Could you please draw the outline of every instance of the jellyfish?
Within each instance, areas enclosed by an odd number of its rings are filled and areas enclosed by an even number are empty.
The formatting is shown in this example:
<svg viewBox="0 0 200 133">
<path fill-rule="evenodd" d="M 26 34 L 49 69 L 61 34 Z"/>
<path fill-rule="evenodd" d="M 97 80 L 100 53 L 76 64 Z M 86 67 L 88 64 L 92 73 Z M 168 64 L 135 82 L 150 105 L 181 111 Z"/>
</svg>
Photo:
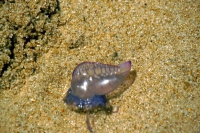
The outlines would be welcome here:
<svg viewBox="0 0 200 133">
<path fill-rule="evenodd" d="M 67 92 L 64 101 L 67 104 L 75 110 L 80 110 L 88 112 L 93 110 L 96 108 L 106 108 L 106 106 L 107 100 L 105 95 L 113 91 L 118 88 L 121 84 L 125 82 L 126 78 L 130 72 L 131 68 L 131 61 L 127 61 L 127 62 L 117 65 L 104 64 L 97 62 L 84 62 L 77 65 L 72 74 L 72 77 L 71 86 Z M 89 132 L 93 132 L 91 126 L 88 121 L 89 121 L 89 116 L 87 112 L 87 114 L 86 121 Z"/>
</svg>

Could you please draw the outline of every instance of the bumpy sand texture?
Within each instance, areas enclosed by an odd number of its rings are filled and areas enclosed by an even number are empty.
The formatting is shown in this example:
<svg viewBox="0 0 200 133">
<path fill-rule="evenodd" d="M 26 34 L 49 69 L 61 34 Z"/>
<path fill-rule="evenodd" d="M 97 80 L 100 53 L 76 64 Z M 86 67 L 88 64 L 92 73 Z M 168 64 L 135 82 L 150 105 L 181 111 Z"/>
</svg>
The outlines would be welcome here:
<svg viewBox="0 0 200 133">
<path fill-rule="evenodd" d="M 64 0 L 62 1 L 38 1 L 28 2 L 11 0 L 8 2 L 1 2 L 0 5 L 0 110 L 0 132 L 69 132 L 73 133 L 88 132 L 85 122 L 85 114 L 79 114 L 69 109 L 62 100 L 66 92 L 70 86 L 71 74 L 76 65 L 84 61 L 95 61 L 117 65 L 128 60 L 132 61 L 132 73 L 128 78 L 126 83 L 122 85 L 112 94 L 108 96 L 110 102 L 116 112 L 109 115 L 102 111 L 92 114 L 94 118 L 94 123 L 93 128 L 97 133 L 136 132 L 200 132 L 200 31 L 200 3 L 198 0 L 188 1 L 145 1 L 137 0 L 130 2 L 121 2 L 81 1 L 77 2 Z"/>
</svg>

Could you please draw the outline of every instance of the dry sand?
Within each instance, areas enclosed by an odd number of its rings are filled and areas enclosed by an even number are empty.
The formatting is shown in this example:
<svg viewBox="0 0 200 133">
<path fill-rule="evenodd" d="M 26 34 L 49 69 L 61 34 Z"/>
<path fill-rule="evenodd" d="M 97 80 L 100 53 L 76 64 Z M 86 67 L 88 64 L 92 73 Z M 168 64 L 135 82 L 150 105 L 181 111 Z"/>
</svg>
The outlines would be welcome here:
<svg viewBox="0 0 200 133">
<path fill-rule="evenodd" d="M 126 82 L 108 97 L 115 111 L 108 115 L 103 110 L 92 114 L 94 120 L 92 125 L 96 133 L 156 133 L 154 132 L 196 133 L 200 132 L 200 0 L 194 0 L 189 1 L 185 0 L 177 1 L 178 0 L 162 1 L 157 0 L 147 1 L 139 0 L 118 2 L 114 1 L 69 1 L 65 0 L 61 1 L 34 1 L 30 2 L 10 0 L 7 2 L 0 2 L 0 9 L 0 89 L 0 132 L 56 132 L 83 133 L 88 132 L 85 122 L 85 114 L 79 114 L 69 109 L 62 99 L 70 86 L 71 74 L 76 65 L 84 61 L 94 61 L 116 65 L 129 60 L 132 61 L 132 71 Z"/>
</svg>

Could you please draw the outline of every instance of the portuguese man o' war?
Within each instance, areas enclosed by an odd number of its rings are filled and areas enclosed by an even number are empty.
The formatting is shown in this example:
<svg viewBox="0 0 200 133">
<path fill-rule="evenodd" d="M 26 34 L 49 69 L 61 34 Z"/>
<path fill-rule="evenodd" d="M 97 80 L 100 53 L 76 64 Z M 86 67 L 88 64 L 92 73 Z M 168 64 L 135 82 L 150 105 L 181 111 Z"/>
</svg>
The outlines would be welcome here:
<svg viewBox="0 0 200 133">
<path fill-rule="evenodd" d="M 67 92 L 65 99 L 64 97 L 64 102 L 71 106 L 74 110 L 75 109 L 86 111 L 90 111 L 94 109 L 99 107 L 102 108 L 106 108 L 106 103 L 107 101 L 105 95 L 113 91 L 117 88 L 124 82 L 125 82 L 126 78 L 130 72 L 131 68 L 131 61 L 126 62 L 119 65 L 114 65 L 104 64 L 96 62 L 84 62 L 78 65 L 74 70 L 72 74 L 72 77 L 71 86 Z"/>
<path fill-rule="evenodd" d="M 78 65 L 74 70 L 72 74 L 71 88 L 69 88 L 69 89 L 66 96 L 64 100 L 67 104 L 75 107 L 75 109 L 91 110 L 96 107 L 105 107 L 106 99 L 105 94 L 107 94 L 113 91 L 117 88 L 124 82 L 130 71 L 131 67 L 131 61 L 129 61 L 124 63 L 117 66 L 113 65 L 103 64 L 96 62 L 84 62 Z"/>
</svg>

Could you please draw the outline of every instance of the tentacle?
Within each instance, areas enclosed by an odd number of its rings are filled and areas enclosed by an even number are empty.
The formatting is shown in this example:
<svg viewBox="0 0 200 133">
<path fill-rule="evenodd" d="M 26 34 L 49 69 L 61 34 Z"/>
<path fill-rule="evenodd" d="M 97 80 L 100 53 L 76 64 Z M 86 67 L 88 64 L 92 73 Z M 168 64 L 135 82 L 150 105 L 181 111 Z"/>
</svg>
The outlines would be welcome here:
<svg viewBox="0 0 200 133">
<path fill-rule="evenodd" d="M 90 115 L 87 111 L 86 118 L 86 124 L 88 129 L 90 133 L 94 133 L 94 132 L 91 126 L 90 121 L 91 120 L 89 120 L 91 116 Z"/>
</svg>

